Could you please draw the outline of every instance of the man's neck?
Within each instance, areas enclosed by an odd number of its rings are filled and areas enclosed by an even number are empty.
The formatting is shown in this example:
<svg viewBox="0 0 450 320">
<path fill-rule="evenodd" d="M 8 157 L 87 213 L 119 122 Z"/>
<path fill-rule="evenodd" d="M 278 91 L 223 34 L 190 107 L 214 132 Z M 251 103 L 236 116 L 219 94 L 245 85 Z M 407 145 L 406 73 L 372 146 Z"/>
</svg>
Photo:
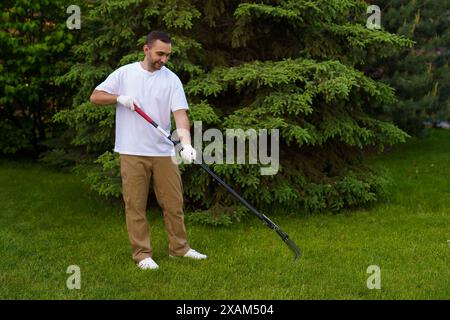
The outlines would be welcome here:
<svg viewBox="0 0 450 320">
<path fill-rule="evenodd" d="M 142 68 L 147 71 L 152 73 L 156 71 L 157 70 L 150 67 L 149 66 L 148 62 L 145 58 L 144 60 L 140 62 Z"/>
</svg>

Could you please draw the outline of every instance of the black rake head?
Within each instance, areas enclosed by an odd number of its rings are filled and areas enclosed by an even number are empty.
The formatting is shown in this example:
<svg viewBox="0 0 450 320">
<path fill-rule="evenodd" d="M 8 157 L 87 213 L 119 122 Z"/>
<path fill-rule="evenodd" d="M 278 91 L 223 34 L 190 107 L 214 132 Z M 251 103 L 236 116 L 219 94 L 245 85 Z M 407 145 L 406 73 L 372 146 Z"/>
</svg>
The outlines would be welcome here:
<svg viewBox="0 0 450 320">
<path fill-rule="evenodd" d="M 266 219 L 270 222 L 268 223 L 266 222 L 270 228 L 271 227 L 276 232 L 287 245 L 292 252 L 293 250 L 294 256 L 294 262 L 295 262 L 300 258 L 301 254 L 301 252 L 299 248 L 295 243 L 295 242 L 290 239 L 288 235 L 284 232 L 276 225 L 267 218 Z"/>
<path fill-rule="evenodd" d="M 299 248 L 291 239 L 287 238 L 283 240 L 284 241 L 294 254 L 294 262 L 298 261 L 301 255 L 301 252 Z"/>
</svg>

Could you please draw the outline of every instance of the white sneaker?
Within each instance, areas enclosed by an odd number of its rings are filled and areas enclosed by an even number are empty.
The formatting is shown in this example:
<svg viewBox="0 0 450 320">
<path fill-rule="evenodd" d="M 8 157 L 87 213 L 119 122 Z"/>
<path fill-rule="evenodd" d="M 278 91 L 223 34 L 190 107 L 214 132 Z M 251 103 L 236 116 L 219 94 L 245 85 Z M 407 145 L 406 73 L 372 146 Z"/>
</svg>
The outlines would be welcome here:
<svg viewBox="0 0 450 320">
<path fill-rule="evenodd" d="M 193 249 L 190 249 L 184 256 L 184 257 L 199 260 L 206 259 L 207 257 L 207 255 L 202 254 Z"/>
<path fill-rule="evenodd" d="M 152 269 L 158 269 L 159 267 L 156 263 L 152 258 L 149 257 L 142 260 L 138 263 L 138 267 L 143 270 Z"/>
</svg>

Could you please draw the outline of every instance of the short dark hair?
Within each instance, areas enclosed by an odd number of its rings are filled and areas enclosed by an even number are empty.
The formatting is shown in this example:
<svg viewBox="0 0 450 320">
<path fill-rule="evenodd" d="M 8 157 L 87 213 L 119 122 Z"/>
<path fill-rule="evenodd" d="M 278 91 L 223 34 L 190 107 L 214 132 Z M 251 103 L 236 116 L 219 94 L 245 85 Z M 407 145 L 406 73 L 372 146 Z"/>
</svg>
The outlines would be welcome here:
<svg viewBox="0 0 450 320">
<path fill-rule="evenodd" d="M 157 40 L 159 40 L 165 43 L 170 44 L 171 44 L 171 40 L 168 34 L 163 31 L 152 31 L 147 35 L 145 43 L 146 44 L 150 46 Z"/>
</svg>

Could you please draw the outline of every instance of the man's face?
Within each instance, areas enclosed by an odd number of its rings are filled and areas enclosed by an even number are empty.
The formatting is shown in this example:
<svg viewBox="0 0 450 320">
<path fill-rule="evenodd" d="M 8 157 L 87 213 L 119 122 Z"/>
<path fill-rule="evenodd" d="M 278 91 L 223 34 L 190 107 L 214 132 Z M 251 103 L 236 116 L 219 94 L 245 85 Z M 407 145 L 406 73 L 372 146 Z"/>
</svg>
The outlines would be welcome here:
<svg viewBox="0 0 450 320">
<path fill-rule="evenodd" d="M 168 61 L 170 56 L 171 50 L 171 44 L 159 40 L 155 40 L 150 46 L 146 44 L 144 46 L 144 52 L 147 58 L 148 64 L 148 70 L 153 71 L 160 70 Z"/>
</svg>

